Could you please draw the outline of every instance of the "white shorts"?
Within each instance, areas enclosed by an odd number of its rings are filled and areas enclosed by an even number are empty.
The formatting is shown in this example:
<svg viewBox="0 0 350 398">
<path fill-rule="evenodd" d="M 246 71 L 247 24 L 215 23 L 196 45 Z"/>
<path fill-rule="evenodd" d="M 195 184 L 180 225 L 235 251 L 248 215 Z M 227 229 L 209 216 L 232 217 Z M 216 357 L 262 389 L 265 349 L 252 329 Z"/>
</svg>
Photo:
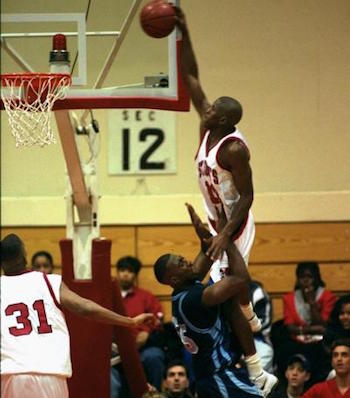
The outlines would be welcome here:
<svg viewBox="0 0 350 398">
<path fill-rule="evenodd" d="M 238 238 L 234 240 L 236 246 L 242 256 L 247 267 L 251 250 L 254 242 L 255 234 L 255 226 L 253 217 L 251 212 L 249 212 L 248 220 L 244 229 Z M 222 259 L 217 260 L 213 263 L 211 267 L 210 276 L 213 282 L 217 282 L 222 279 L 225 275 L 227 271 L 228 265 L 228 259 L 226 253 L 224 253 Z"/>
<path fill-rule="evenodd" d="M 69 397 L 66 377 L 62 376 L 41 374 L 11 374 L 1 375 L 1 398 L 67 398 Z"/>
</svg>

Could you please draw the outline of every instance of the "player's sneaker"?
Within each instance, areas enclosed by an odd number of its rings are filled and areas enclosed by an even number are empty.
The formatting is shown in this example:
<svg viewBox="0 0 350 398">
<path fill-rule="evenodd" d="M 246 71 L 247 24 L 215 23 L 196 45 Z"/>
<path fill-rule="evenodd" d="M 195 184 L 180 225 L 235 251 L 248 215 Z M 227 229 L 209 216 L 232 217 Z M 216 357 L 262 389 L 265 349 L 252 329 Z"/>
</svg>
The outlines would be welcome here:
<svg viewBox="0 0 350 398">
<path fill-rule="evenodd" d="M 256 316 L 258 315 L 254 314 L 253 319 L 252 317 L 249 321 L 250 327 L 253 333 L 256 333 L 260 331 L 262 327 L 262 325 L 260 319 Z"/>
<path fill-rule="evenodd" d="M 250 379 L 263 394 L 263 397 L 266 398 L 277 385 L 278 384 L 278 380 L 276 376 L 265 371 L 263 371 L 262 374 L 254 379 Z"/>
</svg>

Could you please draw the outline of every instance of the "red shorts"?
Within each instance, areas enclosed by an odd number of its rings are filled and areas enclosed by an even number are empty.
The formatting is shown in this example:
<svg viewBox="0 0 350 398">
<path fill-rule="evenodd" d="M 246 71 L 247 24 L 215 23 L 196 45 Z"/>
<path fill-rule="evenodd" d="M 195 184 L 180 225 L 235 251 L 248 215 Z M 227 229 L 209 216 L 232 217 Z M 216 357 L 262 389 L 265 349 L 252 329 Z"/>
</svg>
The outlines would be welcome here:
<svg viewBox="0 0 350 398">
<path fill-rule="evenodd" d="M 10 374 L 6 375 L 1 375 L 1 398 L 56 398 L 68 398 L 68 390 L 66 378 L 67 377 L 54 375 L 36 374 Z"/>
</svg>

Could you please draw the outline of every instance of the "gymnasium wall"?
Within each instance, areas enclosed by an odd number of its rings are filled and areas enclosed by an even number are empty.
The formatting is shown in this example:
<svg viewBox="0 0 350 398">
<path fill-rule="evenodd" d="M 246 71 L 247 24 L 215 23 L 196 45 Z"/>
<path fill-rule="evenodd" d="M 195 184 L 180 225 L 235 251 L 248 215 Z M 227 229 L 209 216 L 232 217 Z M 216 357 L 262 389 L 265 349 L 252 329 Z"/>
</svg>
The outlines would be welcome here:
<svg viewBox="0 0 350 398">
<path fill-rule="evenodd" d="M 349 292 L 350 268 L 350 222 L 313 222 L 309 223 L 257 223 L 256 238 L 251 257 L 249 269 L 251 276 L 264 284 L 272 299 L 275 320 L 282 317 L 282 295 L 294 289 L 295 277 L 295 268 L 298 261 L 307 260 L 315 260 L 319 262 L 322 276 L 328 288 L 338 295 Z M 143 264 L 138 280 L 139 285 L 155 294 L 163 304 L 165 312 L 165 320 L 170 321 L 171 304 L 170 299 L 171 289 L 158 283 L 154 278 L 152 265 L 159 256 L 167 252 L 181 254 L 192 261 L 198 252 L 198 242 L 191 226 L 185 225 L 166 225 L 162 226 L 150 225 L 143 226 L 106 226 L 102 228 L 102 236 L 112 240 L 111 269 L 111 274 L 116 275 L 115 264 L 118 258 L 125 255 L 134 255 L 139 257 Z M 2 229 L 4 234 L 15 232 L 26 242 L 29 262 L 33 253 L 44 248 L 53 254 L 56 274 L 61 272 L 61 262 L 58 244 L 59 240 L 64 237 L 65 232 L 63 227 L 19 227 Z"/>
<path fill-rule="evenodd" d="M 346 44 L 350 35 L 350 2 L 346 0 L 270 0 L 250 1 L 242 0 L 213 2 L 208 0 L 181 0 L 186 13 L 199 63 L 201 81 L 210 101 L 221 95 L 230 95 L 239 99 L 244 107 L 244 117 L 239 127 L 246 135 L 250 145 L 255 191 L 254 214 L 258 222 L 342 221 L 350 219 L 350 169 L 348 116 L 350 99 L 350 82 L 348 70 L 350 62 L 350 47 Z M 189 222 L 182 203 L 190 201 L 200 208 L 201 204 L 192 160 L 198 144 L 198 119 L 194 110 L 176 115 L 178 171 L 174 176 L 110 176 L 107 171 L 107 130 L 108 110 L 99 110 L 94 114 L 100 123 L 102 140 L 99 167 L 101 199 L 101 221 L 104 225 L 185 224 Z M 43 148 L 15 149 L 4 112 L 1 112 L 1 144 L 2 224 L 20 226 L 65 225 L 65 167 L 61 148 L 59 144 Z M 52 4 L 42 0 L 35 2 L 4 0 L 1 12 L 23 12 L 40 3 L 49 13 Z M 115 7 L 128 1 L 102 0 L 108 6 L 95 10 L 108 29 L 119 14 Z M 62 0 L 59 4 L 61 13 L 70 10 L 77 12 L 77 3 L 87 6 L 86 2 Z M 30 61 L 43 54 L 43 46 L 30 47 Z M 6 53 L 1 60 L 2 68 L 8 67 L 10 62 Z M 14 47 L 18 51 L 27 45 L 18 39 Z M 140 68 L 142 64 L 137 58 L 137 54 L 128 54 Z M 92 7 L 99 7 L 100 2 L 93 2 Z M 96 55 L 100 51 L 96 42 Z M 117 64 L 113 73 L 118 74 Z"/>
</svg>

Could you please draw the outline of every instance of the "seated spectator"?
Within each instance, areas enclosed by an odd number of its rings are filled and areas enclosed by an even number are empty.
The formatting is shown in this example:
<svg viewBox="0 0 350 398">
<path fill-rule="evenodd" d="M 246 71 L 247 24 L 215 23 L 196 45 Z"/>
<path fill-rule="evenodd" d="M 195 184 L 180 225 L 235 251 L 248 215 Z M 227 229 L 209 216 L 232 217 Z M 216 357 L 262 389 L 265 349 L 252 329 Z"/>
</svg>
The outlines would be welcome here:
<svg viewBox="0 0 350 398">
<path fill-rule="evenodd" d="M 304 355 L 300 354 L 296 354 L 291 356 L 288 360 L 287 364 L 287 368 L 285 372 L 285 377 L 288 384 L 280 383 L 276 391 L 271 394 L 271 398 L 300 398 L 305 390 L 305 384 L 310 378 L 310 363 Z"/>
<path fill-rule="evenodd" d="M 294 292 L 289 293 L 283 296 L 283 320 L 284 328 L 281 328 L 279 338 L 273 341 L 278 344 L 275 347 L 275 361 L 278 367 L 279 372 L 283 373 L 286 367 L 285 359 L 294 353 L 301 353 L 308 357 L 311 363 L 311 381 L 316 382 L 324 379 L 327 373 L 324 348 L 322 342 L 323 335 L 325 331 L 325 327 L 337 297 L 331 292 L 325 288 L 325 284 L 321 278 L 319 267 L 316 262 L 303 262 L 298 264 L 296 271 L 297 278 Z"/>
<path fill-rule="evenodd" d="M 340 297 L 336 303 L 330 316 L 329 321 L 327 325 L 326 330 L 323 341 L 327 351 L 330 352 L 331 350 L 331 346 L 334 340 L 346 338 L 350 339 L 350 294 Z"/>
<path fill-rule="evenodd" d="M 270 334 L 272 318 L 272 305 L 271 300 L 268 294 L 264 289 L 261 283 L 252 280 L 249 285 L 250 293 L 250 300 L 252 303 L 254 311 L 261 323 L 262 327 L 258 333 L 254 333 L 254 339 L 256 350 L 260 358 L 264 370 L 271 373 L 273 370 L 273 350 L 270 338 Z"/>
<path fill-rule="evenodd" d="M 327 356 L 327 362 L 329 366 L 329 369 L 331 369 L 331 347 L 332 343 L 336 340 L 345 338 L 350 339 L 350 294 L 342 296 L 336 303 L 330 316 L 329 321 L 327 325 L 326 330 L 323 341 Z M 335 378 L 335 373 L 334 369 L 329 373 L 328 378 Z"/>
<path fill-rule="evenodd" d="M 165 391 L 165 398 L 194 398 L 189 388 L 189 380 L 186 367 L 184 363 L 180 360 L 174 360 L 168 364 L 164 383 Z"/>
<path fill-rule="evenodd" d="M 335 340 L 332 345 L 332 365 L 335 371 L 335 378 L 313 385 L 301 398 L 350 398 L 350 340 L 346 339 L 341 339 L 339 340 Z"/>
<path fill-rule="evenodd" d="M 117 276 L 126 312 L 128 316 L 133 317 L 144 312 L 153 313 L 158 320 L 158 325 L 152 325 L 142 326 L 135 330 L 135 335 L 136 343 L 139 349 L 141 359 L 146 375 L 147 381 L 160 392 L 162 381 L 162 377 L 165 371 L 165 354 L 162 347 L 161 330 L 162 326 L 160 321 L 163 317 L 163 311 L 160 303 L 157 298 L 147 291 L 136 286 L 137 276 L 141 267 L 140 261 L 134 257 L 128 256 L 120 259 L 116 262 L 117 272 Z M 111 397 L 120 397 L 124 398 L 128 393 L 123 391 L 126 387 L 122 374 L 122 364 L 111 367 Z"/>
<path fill-rule="evenodd" d="M 45 251 L 38 251 L 32 256 L 31 263 L 31 269 L 35 271 L 40 271 L 46 274 L 52 274 L 54 265 L 53 262 L 53 258 L 51 254 L 49 252 Z"/>
</svg>

